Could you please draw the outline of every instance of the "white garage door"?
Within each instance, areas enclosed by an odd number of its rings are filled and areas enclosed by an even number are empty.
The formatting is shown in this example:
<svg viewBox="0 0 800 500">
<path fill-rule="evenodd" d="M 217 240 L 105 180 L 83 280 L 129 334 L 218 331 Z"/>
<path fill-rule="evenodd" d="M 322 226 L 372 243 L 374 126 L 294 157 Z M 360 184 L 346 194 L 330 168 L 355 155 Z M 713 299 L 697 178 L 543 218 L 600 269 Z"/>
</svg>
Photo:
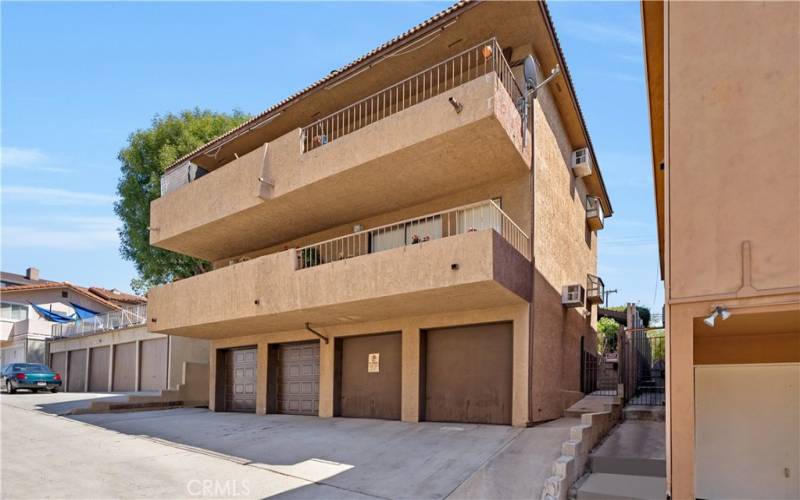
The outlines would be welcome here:
<svg viewBox="0 0 800 500">
<path fill-rule="evenodd" d="M 696 430 L 696 497 L 709 499 L 800 499 L 800 363 L 788 364 L 715 365 L 695 366 Z"/>
</svg>

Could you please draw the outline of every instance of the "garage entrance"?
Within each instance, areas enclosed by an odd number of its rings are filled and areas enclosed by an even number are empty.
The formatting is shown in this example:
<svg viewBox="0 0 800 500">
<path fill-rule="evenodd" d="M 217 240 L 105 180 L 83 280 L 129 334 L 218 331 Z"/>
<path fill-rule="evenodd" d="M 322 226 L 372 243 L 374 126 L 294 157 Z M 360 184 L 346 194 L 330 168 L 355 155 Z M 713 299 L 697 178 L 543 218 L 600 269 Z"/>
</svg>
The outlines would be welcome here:
<svg viewBox="0 0 800 500">
<path fill-rule="evenodd" d="M 69 392 L 82 392 L 86 390 L 86 368 L 87 358 L 85 349 L 69 351 L 68 356 L 68 376 L 67 387 Z"/>
<path fill-rule="evenodd" d="M 800 498 L 800 484 L 795 471 L 800 470 L 800 392 L 797 387 L 800 376 L 800 363 L 778 363 L 774 364 L 695 365 L 695 379 L 696 457 L 695 464 L 696 494 L 698 498 L 757 498 L 790 499 Z"/>
<path fill-rule="evenodd" d="M 90 349 L 89 370 L 89 392 L 104 392 L 108 391 L 109 374 L 110 364 L 110 346 L 104 346 L 102 347 L 95 347 Z"/>
<path fill-rule="evenodd" d="M 136 391 L 136 342 L 129 342 L 115 345 L 113 355 L 114 358 L 112 380 L 112 391 L 118 392 L 131 391 Z"/>
<path fill-rule="evenodd" d="M 154 391 L 166 388 L 166 381 L 168 357 L 168 338 L 160 338 L 141 341 L 140 364 L 140 390 L 145 391 Z"/>
<path fill-rule="evenodd" d="M 66 360 L 67 352 L 58 352 L 56 353 L 52 353 L 50 357 L 50 362 L 49 366 L 53 372 L 57 372 L 63 376 L 65 375 L 66 365 Z"/>
<path fill-rule="evenodd" d="M 338 407 L 334 409 L 334 414 L 346 417 L 387 419 L 399 420 L 401 413 L 401 362 L 402 340 L 400 332 L 382 334 L 341 338 L 336 339 L 335 352 L 336 379 L 334 400 Z"/>
<path fill-rule="evenodd" d="M 271 345 L 269 350 L 268 401 L 268 412 L 276 413 L 317 416 L 319 412 L 319 372 L 320 348 L 318 342 L 306 343 L 296 343 Z"/>
<path fill-rule="evenodd" d="M 499 424 L 511 425 L 512 383 L 512 351 L 513 329 L 511 322 L 429 330 L 424 332 L 422 366 L 425 372 L 424 395 L 424 418 L 429 421 Z"/>
<path fill-rule="evenodd" d="M 255 412 L 256 406 L 256 397 L 257 349 L 253 348 L 246 349 L 233 349 L 224 352 L 224 410 L 231 412 Z"/>
</svg>

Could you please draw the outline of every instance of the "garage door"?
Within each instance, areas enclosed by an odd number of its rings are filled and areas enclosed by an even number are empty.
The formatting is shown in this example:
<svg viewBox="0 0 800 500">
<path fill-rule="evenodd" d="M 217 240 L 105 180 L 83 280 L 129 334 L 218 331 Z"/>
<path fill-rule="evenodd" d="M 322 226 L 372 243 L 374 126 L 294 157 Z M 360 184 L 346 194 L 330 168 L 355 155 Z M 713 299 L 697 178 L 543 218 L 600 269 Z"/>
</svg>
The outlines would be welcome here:
<svg viewBox="0 0 800 500">
<path fill-rule="evenodd" d="M 696 497 L 701 498 L 751 498 L 800 499 L 800 364 L 754 364 L 750 365 L 708 365 L 695 367 L 696 429 Z"/>
<path fill-rule="evenodd" d="M 239 349 L 227 351 L 225 359 L 225 411 L 254 412 L 256 407 L 256 382 L 257 366 L 256 349 Z"/>
<path fill-rule="evenodd" d="M 277 381 L 277 412 L 287 414 L 310 415 L 318 415 L 319 409 L 319 343 L 289 344 L 276 345 Z"/>
<path fill-rule="evenodd" d="M 86 371 L 86 350 L 84 349 L 78 350 L 70 351 L 68 355 L 69 360 L 68 371 L 68 384 L 67 382 L 68 391 L 73 392 L 81 392 L 85 391 Z"/>
<path fill-rule="evenodd" d="M 147 391 L 166 389 L 167 359 L 167 337 L 164 338 L 147 340 L 141 341 L 140 381 L 140 390 Z"/>
<path fill-rule="evenodd" d="M 110 347 L 104 346 L 90 349 L 89 388 L 90 392 L 107 392 L 108 388 L 110 361 L 109 359 Z"/>
<path fill-rule="evenodd" d="M 501 323 L 431 330 L 425 332 L 425 419 L 429 421 L 511 424 L 512 380 L 512 323 Z"/>
<path fill-rule="evenodd" d="M 53 371 L 58 373 L 62 375 L 62 378 L 65 374 L 67 352 L 59 352 L 57 353 L 52 353 L 50 357 L 50 362 L 49 366 Z"/>
<path fill-rule="evenodd" d="M 112 385 L 113 391 L 126 392 L 135 391 L 136 361 L 136 342 L 117 344 L 114 348 L 113 380 Z"/>
<path fill-rule="evenodd" d="M 337 361 L 341 365 L 340 390 L 340 414 L 344 417 L 353 417 L 391 419 L 400 419 L 401 389 L 401 359 L 402 341 L 400 332 L 387 334 L 343 338 L 338 340 L 337 351 Z"/>
</svg>

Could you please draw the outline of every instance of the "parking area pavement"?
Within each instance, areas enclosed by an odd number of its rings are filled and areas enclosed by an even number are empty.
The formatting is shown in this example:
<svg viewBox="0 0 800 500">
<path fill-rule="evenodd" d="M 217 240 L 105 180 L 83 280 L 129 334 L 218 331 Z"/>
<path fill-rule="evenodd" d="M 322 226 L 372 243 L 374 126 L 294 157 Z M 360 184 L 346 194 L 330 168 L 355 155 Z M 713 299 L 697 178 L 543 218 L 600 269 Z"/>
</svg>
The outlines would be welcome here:
<svg viewBox="0 0 800 500">
<path fill-rule="evenodd" d="M 461 498 L 539 498 L 542 484 L 560 450 L 560 443 L 568 437 L 571 419 L 526 429 L 492 425 L 425 423 L 418 424 L 381 420 L 217 413 L 202 409 L 188 409 L 60 416 L 45 410 L 97 396 L 65 393 L 0 395 L 3 469 L 0 495 L 4 498 L 115 498 L 260 498 L 277 495 L 294 498 L 444 498 L 450 495 Z M 38 481 L 31 471 L 46 471 L 47 481 Z"/>
</svg>

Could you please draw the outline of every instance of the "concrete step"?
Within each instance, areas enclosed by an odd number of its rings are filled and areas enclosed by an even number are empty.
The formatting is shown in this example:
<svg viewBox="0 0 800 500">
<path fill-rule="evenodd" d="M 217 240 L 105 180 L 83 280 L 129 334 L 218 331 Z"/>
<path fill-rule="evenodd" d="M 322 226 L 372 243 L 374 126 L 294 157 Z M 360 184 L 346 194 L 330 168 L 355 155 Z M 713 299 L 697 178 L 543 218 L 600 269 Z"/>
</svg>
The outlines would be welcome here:
<svg viewBox="0 0 800 500">
<path fill-rule="evenodd" d="M 665 407 L 663 406 L 628 405 L 623 410 L 624 420 L 635 420 L 654 421 L 661 422 L 665 421 Z"/>
<path fill-rule="evenodd" d="M 666 479 L 662 477 L 640 476 L 613 474 L 592 473 L 577 489 L 576 500 L 662 500 L 666 498 Z"/>
<path fill-rule="evenodd" d="M 592 473 L 619 474 L 641 476 L 662 477 L 666 477 L 666 459 L 634 457 L 602 456 L 590 455 L 589 466 Z"/>
</svg>

